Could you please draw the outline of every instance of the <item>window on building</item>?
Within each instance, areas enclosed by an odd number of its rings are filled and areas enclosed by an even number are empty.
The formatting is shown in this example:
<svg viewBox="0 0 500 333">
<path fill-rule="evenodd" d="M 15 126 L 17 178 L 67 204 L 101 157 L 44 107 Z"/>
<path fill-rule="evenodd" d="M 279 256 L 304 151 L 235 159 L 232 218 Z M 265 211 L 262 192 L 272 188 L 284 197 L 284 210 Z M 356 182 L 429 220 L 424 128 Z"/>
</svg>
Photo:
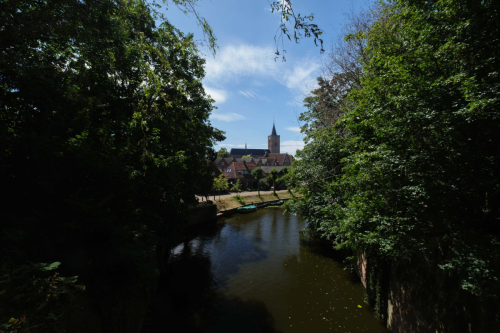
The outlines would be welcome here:
<svg viewBox="0 0 500 333">
<path fill-rule="evenodd" d="M 226 173 L 230 173 L 231 171 L 231 169 L 227 169 L 226 172 Z"/>
<path fill-rule="evenodd" d="M 221 165 L 224 166 L 224 162 L 222 162 Z"/>
</svg>

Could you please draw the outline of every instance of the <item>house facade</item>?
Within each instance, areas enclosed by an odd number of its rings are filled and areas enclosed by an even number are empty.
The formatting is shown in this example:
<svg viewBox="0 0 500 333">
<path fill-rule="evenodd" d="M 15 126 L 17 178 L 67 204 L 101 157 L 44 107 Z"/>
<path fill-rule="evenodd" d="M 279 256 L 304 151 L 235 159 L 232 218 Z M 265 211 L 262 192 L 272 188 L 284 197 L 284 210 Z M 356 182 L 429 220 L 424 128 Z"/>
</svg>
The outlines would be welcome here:
<svg viewBox="0 0 500 333">
<path fill-rule="evenodd" d="M 293 156 L 286 153 L 280 153 L 280 137 L 277 133 L 274 122 L 271 134 L 268 137 L 268 149 L 248 149 L 245 144 L 245 148 L 232 148 L 230 151 L 230 157 L 226 158 L 217 158 L 214 163 L 220 171 L 228 180 L 232 185 L 239 179 L 244 189 L 257 187 L 257 180 L 251 175 L 251 171 L 257 167 L 262 167 L 266 178 L 269 174 L 271 169 L 276 168 L 281 174 L 283 167 L 290 167 L 293 161 Z M 242 156 L 250 156 L 252 157 L 243 159 Z"/>
<path fill-rule="evenodd" d="M 230 164 L 222 173 L 224 177 L 228 179 L 230 186 L 235 184 L 238 179 L 239 179 L 244 189 L 249 188 L 253 188 L 257 187 L 257 183 L 256 179 L 252 176 L 251 171 L 258 166 L 252 161 L 248 162 L 244 160 L 240 162 L 235 161 Z"/>
</svg>

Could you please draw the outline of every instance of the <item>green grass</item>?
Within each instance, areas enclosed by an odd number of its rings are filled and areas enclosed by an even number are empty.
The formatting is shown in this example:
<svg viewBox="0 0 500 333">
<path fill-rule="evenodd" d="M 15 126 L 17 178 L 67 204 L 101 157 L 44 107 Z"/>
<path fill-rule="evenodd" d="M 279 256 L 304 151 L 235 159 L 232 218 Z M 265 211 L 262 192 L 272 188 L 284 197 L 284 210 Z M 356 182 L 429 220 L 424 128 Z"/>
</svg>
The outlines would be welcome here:
<svg viewBox="0 0 500 333">
<path fill-rule="evenodd" d="M 245 200 L 242 196 L 238 195 L 236 195 L 232 198 L 236 201 L 242 205 L 246 205 L 246 201 Z"/>
</svg>

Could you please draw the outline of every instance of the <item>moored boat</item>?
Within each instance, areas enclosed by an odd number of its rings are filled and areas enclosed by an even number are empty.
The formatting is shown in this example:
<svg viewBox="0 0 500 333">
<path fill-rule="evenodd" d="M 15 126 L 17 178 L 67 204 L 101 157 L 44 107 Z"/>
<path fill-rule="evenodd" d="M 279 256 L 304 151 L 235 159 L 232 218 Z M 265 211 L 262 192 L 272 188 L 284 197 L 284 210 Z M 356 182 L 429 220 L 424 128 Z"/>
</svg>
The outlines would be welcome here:
<svg viewBox="0 0 500 333">
<path fill-rule="evenodd" d="M 278 200 L 280 201 L 272 202 L 268 203 L 268 206 L 280 206 L 285 202 L 282 200 Z"/>
<path fill-rule="evenodd" d="M 238 207 L 238 212 L 241 213 L 247 213 L 252 212 L 257 210 L 257 207 L 254 205 L 248 205 L 246 206 Z"/>
</svg>

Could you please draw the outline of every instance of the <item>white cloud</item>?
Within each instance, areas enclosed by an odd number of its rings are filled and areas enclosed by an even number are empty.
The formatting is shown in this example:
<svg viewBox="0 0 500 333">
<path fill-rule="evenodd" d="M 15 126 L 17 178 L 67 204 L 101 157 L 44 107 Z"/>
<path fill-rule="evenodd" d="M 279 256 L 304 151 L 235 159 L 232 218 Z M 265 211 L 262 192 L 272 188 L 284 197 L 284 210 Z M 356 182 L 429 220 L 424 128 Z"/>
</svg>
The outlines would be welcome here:
<svg viewBox="0 0 500 333">
<path fill-rule="evenodd" d="M 245 83 L 257 86 L 269 81 L 269 79 L 273 79 L 289 89 L 293 96 L 294 105 L 300 105 L 304 97 L 310 93 L 310 91 L 317 87 L 316 78 L 321 74 L 319 62 L 315 59 L 310 57 L 295 59 L 289 56 L 286 63 L 279 61 L 274 61 L 275 55 L 275 48 L 270 46 L 262 47 L 245 44 L 238 45 L 230 45 L 221 49 L 216 58 L 206 58 L 206 74 L 205 81 L 218 87 L 222 87 L 229 84 L 234 84 L 243 79 Z M 239 93 L 249 99 L 259 99 L 269 100 L 261 96 L 253 90 L 238 90 Z M 223 97 L 220 102 L 224 101 L 227 96 L 227 92 Z M 214 99 L 219 102 L 213 94 Z"/>
<path fill-rule="evenodd" d="M 224 90 L 211 88 L 209 87 L 204 87 L 205 90 L 207 94 L 211 96 L 215 101 L 219 103 L 223 103 L 226 101 L 228 93 Z"/>
<path fill-rule="evenodd" d="M 240 90 L 239 93 L 244 96 L 248 98 L 255 99 L 257 98 L 256 92 L 255 94 L 252 90 L 251 92 L 251 90 L 243 91 Z"/>
<path fill-rule="evenodd" d="M 320 69 L 320 65 L 312 61 L 307 61 L 303 64 L 297 66 L 291 70 L 286 71 L 281 82 L 284 85 L 294 92 L 299 93 L 305 97 L 305 96 L 309 94 L 311 90 L 315 89 L 317 86 L 317 82 L 316 78 L 320 74 L 316 72 Z"/>
<path fill-rule="evenodd" d="M 245 117 L 239 114 L 235 113 L 225 113 L 227 114 L 212 113 L 210 117 L 210 118 L 222 121 L 230 122 L 235 121 L 246 119 Z"/>
<path fill-rule="evenodd" d="M 245 144 L 240 144 L 238 145 L 236 146 L 238 147 L 245 147 Z M 251 147 L 253 145 L 249 145 L 248 143 L 247 147 Z"/>
<path fill-rule="evenodd" d="M 287 127 L 284 129 L 291 131 L 300 133 L 300 129 L 301 131 L 300 127 Z"/>
<path fill-rule="evenodd" d="M 295 156 L 296 154 L 296 150 L 303 149 L 304 145 L 304 141 L 289 140 L 281 142 L 280 152 L 283 153 L 288 153 Z"/>
<path fill-rule="evenodd" d="M 277 65 L 274 61 L 274 49 L 271 47 L 261 47 L 243 44 L 238 46 L 230 45 L 222 48 L 216 59 L 210 58 L 206 58 L 206 80 L 212 82 L 220 83 L 222 81 L 228 81 L 235 80 L 244 76 L 259 74 L 260 75 L 266 75 L 273 72 Z"/>
<path fill-rule="evenodd" d="M 217 146 L 222 146 L 233 147 L 236 145 L 230 144 L 222 143 Z"/>
<path fill-rule="evenodd" d="M 270 102 L 270 100 L 266 97 L 261 95 L 253 90 L 241 90 L 237 91 L 242 95 L 249 99 L 258 100 L 264 100 Z"/>
</svg>

